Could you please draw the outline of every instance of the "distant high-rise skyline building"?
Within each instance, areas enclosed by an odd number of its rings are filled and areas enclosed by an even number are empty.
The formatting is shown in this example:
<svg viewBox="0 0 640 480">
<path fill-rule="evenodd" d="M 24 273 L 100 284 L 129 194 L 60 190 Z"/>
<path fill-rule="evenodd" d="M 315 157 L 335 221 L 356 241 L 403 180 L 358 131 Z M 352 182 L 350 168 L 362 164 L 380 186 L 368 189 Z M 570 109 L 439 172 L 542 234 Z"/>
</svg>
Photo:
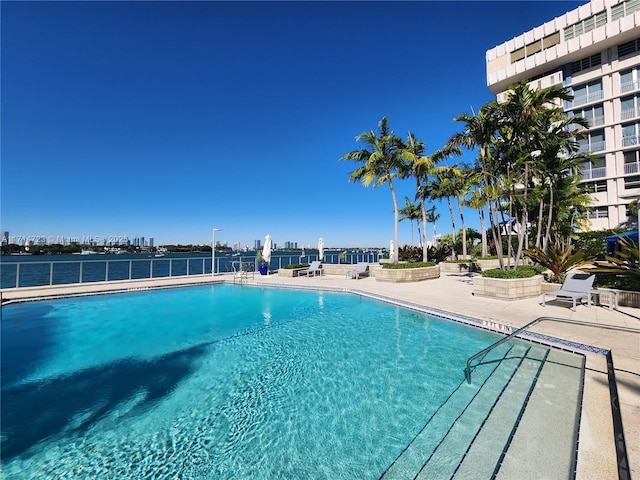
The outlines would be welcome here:
<svg viewBox="0 0 640 480">
<path fill-rule="evenodd" d="M 263 247 L 261 247 L 261 239 L 260 241 L 259 239 L 254 241 L 254 249 L 257 250 L 258 250 Z"/>
<path fill-rule="evenodd" d="M 0 234 L 1 235 L 1 239 L 0 241 L 2 245 L 8 245 L 9 243 L 9 231 L 2 231 Z"/>
</svg>

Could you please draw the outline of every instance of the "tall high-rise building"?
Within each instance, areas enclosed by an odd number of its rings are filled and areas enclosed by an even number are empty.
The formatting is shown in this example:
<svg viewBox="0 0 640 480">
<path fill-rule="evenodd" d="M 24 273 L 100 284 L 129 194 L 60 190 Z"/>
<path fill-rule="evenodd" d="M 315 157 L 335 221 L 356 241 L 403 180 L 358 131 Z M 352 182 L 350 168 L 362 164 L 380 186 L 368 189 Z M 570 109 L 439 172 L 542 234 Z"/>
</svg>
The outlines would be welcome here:
<svg viewBox="0 0 640 480">
<path fill-rule="evenodd" d="M 259 240 L 254 240 L 254 249 L 257 250 L 261 249 L 261 240 L 257 239 Z"/>
<path fill-rule="evenodd" d="M 625 226 L 630 219 L 629 204 L 640 196 L 640 1 L 594 0 L 487 51 L 486 56 L 487 84 L 499 101 L 503 100 L 510 85 L 526 80 L 532 88 L 543 88 L 555 85 L 567 87 L 574 95 L 573 101 L 564 103 L 564 109 L 570 115 L 581 115 L 591 122 L 587 138 L 579 140 L 581 151 L 590 151 L 597 159 L 596 163 L 587 162 L 581 167 L 582 186 L 591 193 L 594 201 L 589 213 L 590 229 L 597 230 Z"/>
<path fill-rule="evenodd" d="M 3 245 L 8 245 L 9 243 L 9 231 L 1 231 L 0 234 L 0 243 Z"/>
</svg>

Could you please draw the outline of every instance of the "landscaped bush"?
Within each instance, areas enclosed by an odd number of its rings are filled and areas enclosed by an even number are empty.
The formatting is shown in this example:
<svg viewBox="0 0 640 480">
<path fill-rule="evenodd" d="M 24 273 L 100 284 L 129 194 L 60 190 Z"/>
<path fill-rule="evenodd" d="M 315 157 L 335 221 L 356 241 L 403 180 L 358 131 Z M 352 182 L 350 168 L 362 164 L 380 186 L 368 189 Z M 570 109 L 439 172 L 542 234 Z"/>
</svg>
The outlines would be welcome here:
<svg viewBox="0 0 640 480">
<path fill-rule="evenodd" d="M 386 263 L 382 265 L 382 268 L 387 269 L 404 269 L 413 268 L 428 267 L 432 267 L 436 265 L 435 263 L 431 262 L 412 262 L 410 263 L 398 263 L 394 264 L 390 263 Z"/>
<path fill-rule="evenodd" d="M 462 264 L 466 264 L 472 262 L 472 260 L 465 260 L 462 259 L 458 260 L 446 260 L 442 263 Z"/>
<path fill-rule="evenodd" d="M 490 269 L 482 272 L 482 276 L 488 278 L 516 279 L 517 278 L 529 278 L 542 273 L 542 268 L 535 266 L 526 265 L 524 266 L 519 266 L 513 269 L 504 270 L 498 269 Z"/>
<path fill-rule="evenodd" d="M 301 263 L 297 264 L 290 264 L 280 267 L 283 269 L 290 269 L 303 268 L 307 268 L 311 265 L 310 264 L 304 263 Z"/>
</svg>

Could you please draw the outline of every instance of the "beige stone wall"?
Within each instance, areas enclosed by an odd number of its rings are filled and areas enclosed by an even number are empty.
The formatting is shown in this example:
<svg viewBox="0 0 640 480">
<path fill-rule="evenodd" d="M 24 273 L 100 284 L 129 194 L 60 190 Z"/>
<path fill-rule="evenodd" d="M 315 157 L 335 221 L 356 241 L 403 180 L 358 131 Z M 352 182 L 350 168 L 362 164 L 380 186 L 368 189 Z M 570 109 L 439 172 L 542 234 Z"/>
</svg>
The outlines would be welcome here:
<svg viewBox="0 0 640 480">
<path fill-rule="evenodd" d="M 534 297 L 541 294 L 542 279 L 542 275 L 537 275 L 533 277 L 521 279 L 502 279 L 479 277 L 473 278 L 473 295 L 478 296 L 488 297 L 506 300 L 513 300 Z"/>
<path fill-rule="evenodd" d="M 440 265 L 431 267 L 408 268 L 404 269 L 386 269 L 382 268 L 376 271 L 375 276 L 377 281 L 400 283 L 405 282 L 415 282 L 430 279 L 440 278 Z"/>
</svg>

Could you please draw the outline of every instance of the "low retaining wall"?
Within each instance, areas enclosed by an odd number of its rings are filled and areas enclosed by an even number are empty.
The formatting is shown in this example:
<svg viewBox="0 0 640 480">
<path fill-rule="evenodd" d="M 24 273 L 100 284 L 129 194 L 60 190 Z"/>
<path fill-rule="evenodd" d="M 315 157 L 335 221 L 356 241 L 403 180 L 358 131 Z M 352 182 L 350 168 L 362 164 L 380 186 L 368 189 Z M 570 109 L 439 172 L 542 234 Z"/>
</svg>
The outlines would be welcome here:
<svg viewBox="0 0 640 480">
<path fill-rule="evenodd" d="M 377 281 L 400 283 L 405 282 L 413 282 L 438 278 L 440 277 L 440 265 L 429 267 L 408 268 L 400 269 L 389 269 L 381 268 L 375 272 L 375 277 Z"/>
<path fill-rule="evenodd" d="M 297 277 L 300 271 L 307 269 L 302 267 L 300 268 L 292 269 L 288 269 L 282 268 L 278 269 L 278 275 L 281 277 L 286 277 L 288 278 Z"/>
<path fill-rule="evenodd" d="M 476 296 L 496 298 L 506 300 L 515 300 L 539 296 L 542 291 L 542 275 L 538 275 L 529 278 L 511 279 L 505 279 L 478 277 L 473 278 L 473 294 Z"/>
<path fill-rule="evenodd" d="M 476 263 L 471 261 L 463 263 L 447 262 L 442 262 L 439 264 L 441 273 L 444 274 L 449 274 L 466 273 L 471 272 L 478 271 L 478 267 Z"/>
</svg>

